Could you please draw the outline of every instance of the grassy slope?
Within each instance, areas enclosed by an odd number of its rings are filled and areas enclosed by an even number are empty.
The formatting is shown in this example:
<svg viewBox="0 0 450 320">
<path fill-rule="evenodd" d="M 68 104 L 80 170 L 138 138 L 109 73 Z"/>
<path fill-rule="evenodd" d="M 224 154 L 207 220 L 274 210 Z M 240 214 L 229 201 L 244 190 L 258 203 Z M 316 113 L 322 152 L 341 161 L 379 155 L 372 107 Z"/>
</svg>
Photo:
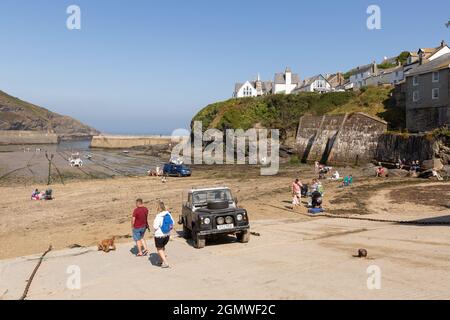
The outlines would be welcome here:
<svg viewBox="0 0 450 320">
<path fill-rule="evenodd" d="M 14 112 L 2 112 L 1 120 L 10 122 L 27 120 L 36 121 L 36 120 L 46 124 L 45 128 L 53 128 L 56 126 L 69 126 L 68 130 L 80 128 L 86 133 L 92 129 L 71 117 L 61 115 L 50 111 L 42 107 L 23 101 L 4 92 L 0 90 L 0 106 L 4 106 L 8 108 L 12 108 Z M 62 131 L 65 131 L 63 127 Z"/>
<path fill-rule="evenodd" d="M 212 104 L 204 108 L 194 117 L 192 121 L 203 121 L 203 129 L 210 128 L 224 129 L 229 128 L 241 128 L 245 130 L 256 125 L 261 125 L 268 128 L 279 128 L 284 131 L 297 129 L 300 116 L 307 114 L 316 115 L 362 112 L 382 118 L 391 123 L 401 122 L 403 117 L 402 112 L 393 106 L 390 98 L 391 88 L 381 87 L 370 87 L 360 92 L 342 92 L 322 94 L 310 93 L 305 93 L 290 95 L 275 95 L 253 98 L 233 99 Z"/>
</svg>

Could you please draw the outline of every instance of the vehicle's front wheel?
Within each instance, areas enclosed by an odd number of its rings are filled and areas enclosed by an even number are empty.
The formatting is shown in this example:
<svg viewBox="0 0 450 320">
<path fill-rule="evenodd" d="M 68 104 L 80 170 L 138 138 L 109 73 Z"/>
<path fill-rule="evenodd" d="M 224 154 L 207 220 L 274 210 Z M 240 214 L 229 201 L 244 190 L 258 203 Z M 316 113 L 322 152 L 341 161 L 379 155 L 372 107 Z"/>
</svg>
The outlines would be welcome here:
<svg viewBox="0 0 450 320">
<path fill-rule="evenodd" d="M 198 249 L 204 248 L 206 244 L 206 240 L 205 236 L 202 236 L 200 235 L 196 232 L 192 231 L 192 236 L 194 243 L 194 247 Z"/>
<path fill-rule="evenodd" d="M 237 233 L 237 240 L 242 243 L 248 243 L 250 239 L 250 232 L 247 230 Z"/>
</svg>

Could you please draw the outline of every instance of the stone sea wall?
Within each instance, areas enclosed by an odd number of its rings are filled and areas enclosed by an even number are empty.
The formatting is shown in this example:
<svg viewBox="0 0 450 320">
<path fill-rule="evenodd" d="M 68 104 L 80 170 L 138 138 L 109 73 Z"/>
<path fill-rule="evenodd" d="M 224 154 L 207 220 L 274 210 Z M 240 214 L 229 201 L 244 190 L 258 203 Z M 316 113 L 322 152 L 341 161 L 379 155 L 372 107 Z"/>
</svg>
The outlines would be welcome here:
<svg viewBox="0 0 450 320">
<path fill-rule="evenodd" d="M 56 134 L 38 131 L 30 131 L 8 130 L 0 130 L 0 145 L 6 145 L 37 144 L 58 144 L 58 135 Z"/>
<path fill-rule="evenodd" d="M 309 162 L 320 161 L 321 163 L 338 164 L 358 164 L 372 161 L 376 153 L 379 138 L 387 129 L 387 122 L 360 112 L 353 114 L 314 116 L 303 116 L 300 120 L 297 135 L 296 148 L 303 162 Z"/>
<path fill-rule="evenodd" d="M 103 135 L 93 136 L 91 143 L 92 148 L 119 149 L 124 149 L 142 146 L 162 145 L 178 143 L 183 137 L 161 136 L 156 135 L 154 136 L 129 136 Z"/>
</svg>

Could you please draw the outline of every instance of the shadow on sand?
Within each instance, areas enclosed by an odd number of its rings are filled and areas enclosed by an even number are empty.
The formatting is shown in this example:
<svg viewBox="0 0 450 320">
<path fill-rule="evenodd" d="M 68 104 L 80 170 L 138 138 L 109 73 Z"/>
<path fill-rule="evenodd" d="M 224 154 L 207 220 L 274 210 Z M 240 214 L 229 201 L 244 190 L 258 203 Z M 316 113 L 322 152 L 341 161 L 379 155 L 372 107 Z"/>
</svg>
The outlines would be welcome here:
<svg viewBox="0 0 450 320">
<path fill-rule="evenodd" d="M 236 237 L 233 235 L 228 235 L 224 234 L 226 235 L 212 235 L 207 237 L 206 240 L 206 246 L 212 246 L 230 244 L 238 242 Z M 189 246 L 194 247 L 194 244 L 192 239 L 185 239 L 186 242 Z M 184 238 L 184 234 L 183 231 L 177 231 L 177 233 L 180 238 Z"/>
</svg>

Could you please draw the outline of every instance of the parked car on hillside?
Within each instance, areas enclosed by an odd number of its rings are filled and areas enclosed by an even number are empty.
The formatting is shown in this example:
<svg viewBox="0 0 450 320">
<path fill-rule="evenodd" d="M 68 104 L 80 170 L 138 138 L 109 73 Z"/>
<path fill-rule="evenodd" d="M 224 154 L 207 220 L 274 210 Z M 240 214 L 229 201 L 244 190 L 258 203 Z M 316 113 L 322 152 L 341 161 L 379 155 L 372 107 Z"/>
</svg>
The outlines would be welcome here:
<svg viewBox="0 0 450 320">
<path fill-rule="evenodd" d="M 214 188 L 192 189 L 183 194 L 182 214 L 178 223 L 183 225 L 183 234 L 186 239 L 193 238 L 195 248 L 204 248 L 206 244 L 206 237 L 222 234 L 234 234 L 241 243 L 248 243 L 250 236 L 250 229 L 248 213 L 245 209 L 237 207 L 237 200 L 232 197 L 231 190 L 225 187 Z"/>
<path fill-rule="evenodd" d="M 179 164 L 169 163 L 164 165 L 163 170 L 163 175 L 183 177 L 190 176 L 191 176 L 191 169 L 185 165 L 183 164 Z"/>
</svg>

